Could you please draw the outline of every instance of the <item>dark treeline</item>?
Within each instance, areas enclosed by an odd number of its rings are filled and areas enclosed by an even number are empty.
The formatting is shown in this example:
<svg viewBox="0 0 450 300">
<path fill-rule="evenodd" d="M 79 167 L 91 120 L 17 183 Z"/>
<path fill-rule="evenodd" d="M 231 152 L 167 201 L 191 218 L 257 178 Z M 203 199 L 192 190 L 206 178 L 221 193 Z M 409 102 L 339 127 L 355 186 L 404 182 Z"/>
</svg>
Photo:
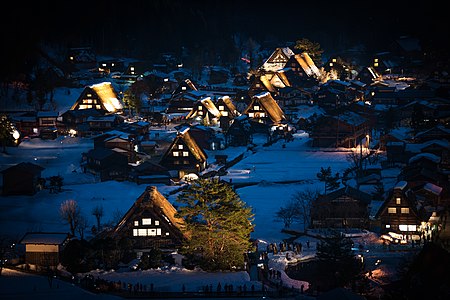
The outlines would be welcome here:
<svg viewBox="0 0 450 300">
<path fill-rule="evenodd" d="M 180 52 L 182 47 L 192 48 L 199 47 L 218 47 L 225 53 L 232 44 L 232 36 L 237 33 L 258 41 L 271 40 L 283 42 L 306 38 L 319 42 L 325 50 L 335 51 L 361 43 L 374 50 L 383 50 L 392 39 L 401 35 L 416 35 L 426 43 L 428 48 L 447 49 L 448 19 L 432 3 L 406 4 L 396 1 L 379 1 L 375 2 L 359 1 L 341 1 L 321 3 L 310 1 L 273 2 L 226 0 L 131 0 L 127 1 L 99 0 L 60 1 L 48 0 L 25 3 L 12 3 L 8 11 L 4 10 L 1 29 L 3 39 L 9 46 L 2 49 L 10 57 L 1 72 L 4 75 L 27 67 L 27 61 L 41 41 L 56 42 L 68 47 L 92 46 L 100 54 L 118 55 L 148 58 L 165 51 Z"/>
</svg>

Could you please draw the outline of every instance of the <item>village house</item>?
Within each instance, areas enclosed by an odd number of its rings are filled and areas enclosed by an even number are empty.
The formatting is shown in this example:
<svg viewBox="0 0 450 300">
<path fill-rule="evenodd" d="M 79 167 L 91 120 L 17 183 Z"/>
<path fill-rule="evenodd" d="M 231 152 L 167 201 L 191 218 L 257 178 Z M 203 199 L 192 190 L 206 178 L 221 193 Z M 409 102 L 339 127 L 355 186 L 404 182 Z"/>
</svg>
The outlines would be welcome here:
<svg viewBox="0 0 450 300">
<path fill-rule="evenodd" d="M 221 116 L 219 111 L 214 103 L 209 96 L 198 101 L 194 104 L 192 109 L 185 118 L 188 120 L 193 120 L 207 126 L 210 125 L 217 125 Z"/>
<path fill-rule="evenodd" d="M 60 262 L 61 253 L 69 241 L 69 237 L 68 233 L 48 232 L 27 232 L 18 243 L 25 246 L 25 253 L 24 262 L 33 270 L 51 269 L 55 270 Z"/>
<path fill-rule="evenodd" d="M 171 172 L 171 176 L 175 178 L 181 178 L 190 173 L 198 174 L 207 167 L 207 155 L 190 134 L 190 126 L 185 126 L 179 129 L 177 135 L 161 159 L 159 164 L 166 168 Z"/>
<path fill-rule="evenodd" d="M 11 195 L 33 195 L 37 193 L 42 187 L 39 180 L 41 179 L 41 173 L 45 168 L 35 164 L 26 162 L 23 162 L 7 168 L 1 171 L 3 179 L 2 191 L 2 195 L 6 196 Z"/>
<path fill-rule="evenodd" d="M 312 147 L 340 147 L 353 148 L 361 144 L 362 139 L 367 138 L 371 129 L 368 120 L 353 112 L 346 112 L 333 116 L 326 115 L 319 117 L 310 135 L 312 139 Z"/>
<path fill-rule="evenodd" d="M 254 121 L 266 125 L 267 127 L 280 125 L 286 122 L 287 119 L 284 113 L 269 92 L 265 92 L 256 95 L 252 97 L 252 101 L 248 106 L 243 112 L 242 114 L 244 114 Z"/>
<path fill-rule="evenodd" d="M 85 87 L 84 89 L 76 101 L 69 110 L 78 110 L 91 109 L 102 110 L 108 113 L 115 113 L 123 111 L 123 105 L 119 99 L 111 83 L 112 82 L 104 82 L 95 84 Z"/>
<path fill-rule="evenodd" d="M 84 173 L 88 172 L 92 174 L 101 181 L 116 180 L 123 180 L 127 179 L 128 175 L 128 161 L 127 156 L 122 153 L 120 153 L 120 149 L 95 148 L 97 149 L 90 149 L 87 153 L 83 153 L 81 166 L 82 166 Z"/>
<path fill-rule="evenodd" d="M 170 202 L 159 192 L 155 186 L 148 186 L 125 214 L 109 235 L 116 240 L 124 239 L 131 240 L 138 259 L 152 248 L 170 253 L 179 248 L 186 237 L 182 231 L 184 224 L 184 220 L 175 216 L 177 212 Z"/>
<path fill-rule="evenodd" d="M 415 195 L 411 189 L 409 189 L 407 181 L 398 181 L 393 189 L 389 190 L 384 202 L 376 214 L 376 219 L 380 220 L 381 233 L 386 235 L 385 239 L 396 242 L 403 243 L 411 239 L 416 240 L 420 239 L 420 231 L 422 219 L 416 207 L 416 200 Z"/>
<path fill-rule="evenodd" d="M 347 186 L 331 192 L 325 195 L 319 195 L 317 199 L 312 203 L 311 212 L 311 223 L 313 228 L 368 228 L 369 224 L 369 206 L 372 199 L 371 195 L 351 187 Z"/>
<path fill-rule="evenodd" d="M 225 134 L 226 144 L 228 146 L 249 146 L 252 142 L 252 136 L 254 132 L 254 126 L 252 126 L 252 122 L 247 115 L 244 114 L 235 118 L 234 121 L 226 132 Z"/>
</svg>

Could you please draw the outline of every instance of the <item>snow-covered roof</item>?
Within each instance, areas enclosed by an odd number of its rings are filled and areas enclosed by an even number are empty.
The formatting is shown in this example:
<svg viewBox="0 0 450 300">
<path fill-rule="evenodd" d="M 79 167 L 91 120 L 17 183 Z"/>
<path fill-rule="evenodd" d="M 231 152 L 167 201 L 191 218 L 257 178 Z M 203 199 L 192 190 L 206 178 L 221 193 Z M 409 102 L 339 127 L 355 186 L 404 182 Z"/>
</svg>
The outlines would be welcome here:
<svg viewBox="0 0 450 300">
<path fill-rule="evenodd" d="M 427 183 L 426 185 L 425 183 L 424 189 L 436 195 L 440 195 L 443 189 L 443 188 L 432 183 Z"/>
<path fill-rule="evenodd" d="M 66 239 L 68 239 L 68 234 L 66 233 L 56 233 L 34 232 L 29 232 L 24 235 L 24 236 L 20 242 L 22 244 L 45 244 L 58 245 L 63 244 Z"/>
<path fill-rule="evenodd" d="M 405 181 L 400 181 L 395 185 L 394 189 L 399 189 L 403 190 L 407 185 L 407 182 Z"/>
<path fill-rule="evenodd" d="M 441 158 L 440 157 L 435 155 L 431 153 L 420 153 L 414 156 L 409 159 L 409 164 L 411 164 L 416 161 L 422 158 L 425 158 L 435 163 L 439 163 L 441 160 Z"/>
<path fill-rule="evenodd" d="M 58 117 L 58 112 L 52 111 L 38 111 L 37 113 L 37 117 L 39 118 L 46 117 Z"/>
</svg>

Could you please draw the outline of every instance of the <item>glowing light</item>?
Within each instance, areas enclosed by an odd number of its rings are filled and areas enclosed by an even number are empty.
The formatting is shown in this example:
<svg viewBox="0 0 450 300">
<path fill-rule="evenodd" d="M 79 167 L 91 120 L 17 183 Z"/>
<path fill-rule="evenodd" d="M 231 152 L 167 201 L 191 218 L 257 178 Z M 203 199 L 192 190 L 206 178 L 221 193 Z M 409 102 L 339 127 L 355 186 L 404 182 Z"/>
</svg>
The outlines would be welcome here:
<svg viewBox="0 0 450 300">
<path fill-rule="evenodd" d="M 20 134 L 15 128 L 12 133 L 13 138 L 16 140 L 20 138 Z"/>
</svg>

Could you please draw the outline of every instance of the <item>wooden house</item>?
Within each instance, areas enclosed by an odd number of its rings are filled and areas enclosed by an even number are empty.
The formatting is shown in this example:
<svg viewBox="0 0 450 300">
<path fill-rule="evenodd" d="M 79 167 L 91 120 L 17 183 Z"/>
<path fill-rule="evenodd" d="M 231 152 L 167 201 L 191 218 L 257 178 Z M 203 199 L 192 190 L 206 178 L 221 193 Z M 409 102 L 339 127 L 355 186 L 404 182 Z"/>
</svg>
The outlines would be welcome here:
<svg viewBox="0 0 450 300">
<path fill-rule="evenodd" d="M 398 242 L 405 241 L 408 239 L 418 239 L 419 232 L 422 219 L 416 207 L 416 202 L 415 195 L 409 187 L 407 181 L 399 181 L 388 193 L 386 198 L 376 215 L 376 218 L 381 222 L 381 234 L 387 234 L 392 232 L 391 237 L 396 238 Z"/>
<path fill-rule="evenodd" d="M 369 222 L 369 207 L 372 197 L 371 195 L 351 187 L 347 186 L 324 195 L 319 195 L 317 199 L 313 202 L 311 209 L 311 223 L 314 228 L 368 228 Z"/>
<path fill-rule="evenodd" d="M 22 162 L 1 171 L 3 175 L 3 186 L 2 195 L 6 196 L 9 195 L 33 195 L 40 190 L 39 180 L 41 177 L 41 173 L 45 168 L 38 165 L 32 163 Z"/>
<path fill-rule="evenodd" d="M 194 120 L 204 125 L 217 125 L 221 116 L 219 111 L 214 103 L 209 96 L 198 101 L 194 104 L 192 109 L 185 118 L 189 120 Z"/>
<path fill-rule="evenodd" d="M 129 174 L 130 180 L 135 182 L 138 184 L 153 184 L 160 183 L 170 185 L 171 181 L 170 175 L 167 169 L 159 164 L 149 161 L 145 161 L 137 166 L 133 166 Z"/>
<path fill-rule="evenodd" d="M 89 130 L 93 132 L 99 133 L 111 130 L 117 126 L 122 122 L 118 115 L 114 114 L 109 114 L 111 115 L 95 116 L 88 116 L 86 120 L 86 122 L 89 126 Z"/>
<path fill-rule="evenodd" d="M 68 61 L 76 67 L 81 69 L 82 68 L 95 68 L 97 63 L 97 59 L 96 54 L 93 48 L 91 47 L 74 47 L 69 49 L 68 54 Z"/>
<path fill-rule="evenodd" d="M 48 268 L 55 269 L 60 262 L 60 256 L 66 245 L 69 241 L 69 236 L 67 233 L 49 232 L 27 232 L 20 241 L 19 244 L 25 245 L 25 263 L 35 270 L 45 269 Z"/>
<path fill-rule="evenodd" d="M 178 131 L 177 135 L 161 159 L 159 164 L 171 171 L 175 177 L 181 178 L 185 175 L 192 173 L 198 174 L 207 167 L 207 155 L 194 139 L 189 132 L 190 127 L 187 126 L 182 128 Z"/>
<path fill-rule="evenodd" d="M 91 109 L 102 110 L 109 113 L 114 113 L 119 112 L 123 110 L 123 105 L 121 101 L 118 97 L 111 83 L 109 82 L 101 82 L 103 83 L 94 84 L 90 86 L 85 87 L 75 103 L 72 106 L 70 110 L 78 110 Z"/>
<path fill-rule="evenodd" d="M 252 143 L 252 137 L 254 130 L 250 120 L 248 116 L 244 114 L 235 118 L 233 123 L 230 126 L 225 135 L 226 140 L 226 144 L 230 146 L 247 146 Z"/>
<path fill-rule="evenodd" d="M 24 112 L 26 113 L 16 114 L 11 116 L 11 121 L 19 132 L 22 138 L 23 137 L 38 137 L 39 135 L 39 127 L 35 112 Z"/>
<path fill-rule="evenodd" d="M 370 131 L 368 120 L 353 112 L 346 112 L 335 116 L 323 115 L 317 121 L 315 126 L 313 127 L 310 135 L 312 139 L 312 147 L 341 147 L 352 148 L 357 146 L 361 141 Z"/>
<path fill-rule="evenodd" d="M 445 140 L 450 141 L 450 129 L 447 128 L 442 125 L 436 125 L 436 126 L 427 130 L 417 133 L 414 137 L 415 142 L 422 143 L 432 140 Z"/>
<path fill-rule="evenodd" d="M 369 67 L 365 67 L 361 69 L 358 73 L 355 79 L 366 84 L 368 84 L 368 85 L 373 83 L 381 78 L 381 76 L 375 69 L 370 66 Z"/>
<path fill-rule="evenodd" d="M 280 107 L 274 99 L 269 92 L 265 92 L 256 95 L 252 97 L 252 100 L 248 107 L 242 113 L 246 115 L 251 119 L 256 122 L 264 124 L 264 125 L 273 126 L 281 125 L 283 123 L 287 121 L 287 119 L 284 113 Z"/>
<path fill-rule="evenodd" d="M 306 52 L 302 52 L 304 53 L 296 54 L 290 57 L 288 62 L 286 63 L 285 67 L 291 69 L 296 78 L 290 81 L 295 82 L 292 86 L 304 87 L 308 87 L 313 86 L 318 84 L 318 79 L 322 76 L 320 71 L 311 58 Z"/>
<path fill-rule="evenodd" d="M 325 63 L 323 67 L 324 71 L 330 74 L 330 78 L 335 79 L 343 80 L 352 79 L 352 70 L 351 63 L 345 61 L 342 57 L 338 56 L 333 56 Z"/>
<path fill-rule="evenodd" d="M 120 152 L 105 148 L 99 148 L 95 149 L 92 149 L 87 152 L 83 154 L 82 161 L 82 165 L 84 172 L 88 172 L 96 176 L 100 181 L 117 180 L 125 180 L 128 176 L 128 161 L 127 156 L 120 153 Z"/>
<path fill-rule="evenodd" d="M 186 79 L 182 81 L 181 81 L 172 93 L 172 98 L 176 96 L 177 95 L 188 92 L 189 91 L 197 91 L 198 89 L 194 83 L 190 79 Z"/>
<path fill-rule="evenodd" d="M 284 68 L 289 59 L 294 55 L 294 53 L 289 47 L 285 47 L 283 48 L 276 48 L 266 61 L 265 61 L 259 69 L 260 71 L 264 73 L 269 72 L 275 72 L 279 70 Z"/>
<path fill-rule="evenodd" d="M 216 132 L 213 128 L 199 124 L 199 125 L 190 126 L 189 132 L 192 137 L 196 142 L 201 149 L 212 150 L 212 151 L 226 148 L 225 147 L 225 141 L 216 134 Z"/>
<path fill-rule="evenodd" d="M 228 130 L 234 119 L 236 117 L 240 115 L 240 113 L 237 109 L 232 100 L 229 96 L 222 96 L 217 99 L 216 103 L 216 107 L 217 107 L 220 113 L 220 117 L 219 122 L 220 128 L 225 132 Z"/>
<path fill-rule="evenodd" d="M 68 110 L 61 115 L 62 121 L 65 127 L 66 131 L 74 130 L 78 136 L 89 136 L 91 133 L 88 123 L 87 119 L 91 117 L 95 118 L 100 117 L 106 115 L 106 112 L 102 110 L 98 110 L 94 108 L 89 109 L 75 110 Z"/>
<path fill-rule="evenodd" d="M 131 240 L 134 249 L 139 259 L 143 253 L 148 252 L 152 249 L 171 251 L 178 249 L 186 237 L 182 231 L 184 224 L 184 220 L 175 216 L 177 211 L 167 199 L 159 192 L 155 186 L 149 186 L 138 198 L 118 223 L 110 235 L 115 239 L 124 239 Z"/>
<path fill-rule="evenodd" d="M 114 72 L 124 72 L 125 70 L 125 64 L 123 60 L 119 59 L 108 59 L 104 60 L 98 61 L 98 69 L 99 73 L 107 75 Z"/>
</svg>

